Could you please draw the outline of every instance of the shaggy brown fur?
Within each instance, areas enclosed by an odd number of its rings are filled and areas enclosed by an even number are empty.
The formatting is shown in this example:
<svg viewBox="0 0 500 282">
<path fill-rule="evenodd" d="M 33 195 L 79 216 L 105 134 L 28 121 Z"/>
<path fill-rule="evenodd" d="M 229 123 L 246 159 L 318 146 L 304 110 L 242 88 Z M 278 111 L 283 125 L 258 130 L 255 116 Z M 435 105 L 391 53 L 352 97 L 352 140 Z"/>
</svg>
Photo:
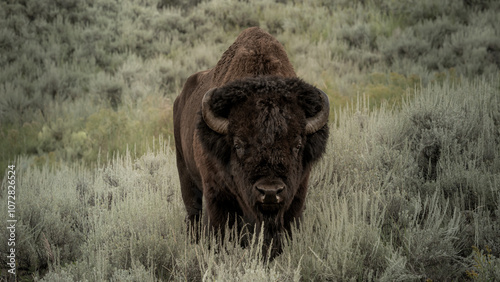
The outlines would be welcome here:
<svg viewBox="0 0 500 282">
<path fill-rule="evenodd" d="M 202 197 L 206 201 L 205 206 L 210 227 L 219 231 L 226 224 L 240 228 L 246 225 L 251 230 L 259 229 L 263 222 L 266 245 L 273 241 L 272 257 L 280 253 L 282 233 L 290 230 L 293 222 L 300 219 L 307 191 L 309 175 L 312 163 L 319 159 L 324 152 L 328 135 L 327 124 L 312 134 L 305 134 L 306 119 L 316 115 L 324 106 L 319 90 L 297 78 L 282 45 L 270 35 L 258 28 L 251 28 L 242 32 L 233 45 L 225 52 L 215 68 L 194 74 L 187 80 L 181 93 L 174 103 L 174 122 L 177 162 L 183 199 L 188 214 L 187 218 L 194 225 L 199 221 L 202 209 Z M 215 115 L 229 120 L 228 134 L 220 134 L 209 127 L 200 113 L 203 95 L 215 87 L 209 106 Z"/>
<path fill-rule="evenodd" d="M 238 79 L 263 75 L 272 75 L 286 77 L 297 77 L 283 47 L 277 40 L 267 33 L 258 28 L 250 28 L 243 31 L 223 55 L 216 66 L 213 71 L 214 75 L 213 82 L 219 87 L 226 84 L 231 81 Z"/>
</svg>

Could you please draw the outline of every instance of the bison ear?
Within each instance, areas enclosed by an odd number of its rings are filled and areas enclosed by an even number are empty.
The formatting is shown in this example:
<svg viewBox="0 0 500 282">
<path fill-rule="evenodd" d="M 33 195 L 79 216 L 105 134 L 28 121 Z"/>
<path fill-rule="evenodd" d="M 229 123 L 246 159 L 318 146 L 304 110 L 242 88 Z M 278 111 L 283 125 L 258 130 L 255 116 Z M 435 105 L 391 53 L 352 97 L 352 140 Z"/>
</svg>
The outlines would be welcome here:
<svg viewBox="0 0 500 282">
<path fill-rule="evenodd" d="M 228 163 L 230 156 L 230 146 L 228 146 L 227 136 L 229 124 L 229 121 L 225 112 L 229 111 L 225 105 L 224 92 L 217 88 L 212 88 L 205 93 L 202 100 L 202 108 L 200 113 L 199 111 L 200 120 L 197 126 L 198 130 L 198 138 L 204 149 L 207 152 L 223 163 Z"/>
<path fill-rule="evenodd" d="M 202 110 L 198 113 L 201 115 L 200 120 L 197 126 L 198 130 L 198 137 L 204 149 L 218 160 L 224 164 L 228 164 L 230 159 L 231 151 L 231 147 L 228 132 L 229 125 L 228 116 L 231 109 L 236 104 L 242 101 L 245 92 L 234 88 L 234 87 L 223 86 L 223 87 L 211 89 L 205 93 L 202 102 Z"/>
<path fill-rule="evenodd" d="M 320 110 L 313 116 L 306 119 L 306 135 L 312 134 L 316 132 L 325 126 L 328 122 L 330 108 L 329 103 L 329 99 L 325 92 L 318 89 L 316 89 L 319 94 L 320 106 Z"/>
<path fill-rule="evenodd" d="M 314 87 L 306 83 L 302 82 L 299 86 L 300 87 L 297 92 L 298 97 L 298 102 L 299 106 L 303 109 L 306 116 L 306 126 L 305 131 L 306 135 L 312 134 L 319 130 L 328 123 L 329 114 L 330 108 L 329 103 L 329 99 L 326 93 L 321 90 Z"/>
<path fill-rule="evenodd" d="M 212 88 L 205 93 L 202 102 L 202 117 L 206 124 L 214 131 L 223 135 L 228 135 L 229 122 L 228 117 L 232 107 L 247 99 L 247 92 L 244 86 L 242 87 L 238 85 L 230 85 L 217 88 Z"/>
<path fill-rule="evenodd" d="M 230 159 L 231 150 L 231 146 L 229 144 L 229 139 L 228 135 L 222 135 L 210 128 L 207 123 L 200 120 L 197 126 L 198 132 L 198 138 L 205 151 L 216 158 L 216 159 L 224 164 L 228 164 Z M 201 112 L 198 114 L 202 115 Z"/>
<path fill-rule="evenodd" d="M 307 140 L 304 149 L 304 153 L 303 160 L 304 164 L 309 164 L 318 160 L 324 153 L 326 149 L 327 140 L 329 135 L 328 120 L 330 110 L 328 97 L 324 92 L 312 86 L 309 85 L 298 94 L 299 103 L 306 115 L 306 130 Z"/>
<path fill-rule="evenodd" d="M 304 147 L 303 164 L 308 165 L 315 162 L 320 159 L 323 154 L 324 154 L 326 150 L 327 142 L 329 135 L 329 130 L 328 125 L 324 125 L 324 126 L 313 134 L 308 136 L 306 143 Z"/>
<path fill-rule="evenodd" d="M 204 94 L 202 101 L 202 115 L 203 119 L 208 126 L 213 130 L 218 133 L 223 135 L 227 135 L 228 131 L 229 123 L 228 119 L 217 114 L 212 108 L 214 104 L 213 95 L 217 88 L 212 88 Z"/>
</svg>

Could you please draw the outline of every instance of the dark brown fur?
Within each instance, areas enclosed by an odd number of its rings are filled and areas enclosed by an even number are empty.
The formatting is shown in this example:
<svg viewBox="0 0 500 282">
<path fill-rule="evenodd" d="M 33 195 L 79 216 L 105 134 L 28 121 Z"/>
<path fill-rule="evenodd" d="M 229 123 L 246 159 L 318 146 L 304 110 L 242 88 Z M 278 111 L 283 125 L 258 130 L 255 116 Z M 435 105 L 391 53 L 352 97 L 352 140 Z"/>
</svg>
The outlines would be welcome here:
<svg viewBox="0 0 500 282">
<path fill-rule="evenodd" d="M 202 209 L 202 197 L 206 201 L 205 205 L 210 227 L 217 230 L 227 224 L 241 228 L 246 225 L 252 230 L 260 228 L 263 222 L 266 245 L 273 241 L 273 256 L 280 252 L 282 232 L 290 231 L 292 222 L 300 219 L 306 195 L 311 166 L 324 152 L 329 129 L 326 125 L 315 133 L 308 135 L 304 133 L 306 118 L 313 116 L 321 110 L 322 104 L 317 89 L 297 78 L 282 45 L 270 35 L 258 28 L 249 28 L 241 33 L 234 44 L 225 52 L 215 68 L 194 74 L 187 80 L 181 93 L 174 103 L 174 121 L 177 161 L 183 199 L 191 223 L 198 223 Z M 222 135 L 212 130 L 204 121 L 200 113 L 202 96 L 212 87 L 218 87 L 213 94 L 210 107 L 219 116 L 228 118 L 230 122 L 228 135 Z M 256 201 L 259 196 L 258 185 L 274 185 L 283 184 L 285 188 L 279 194 L 283 201 L 270 207 Z"/>
</svg>

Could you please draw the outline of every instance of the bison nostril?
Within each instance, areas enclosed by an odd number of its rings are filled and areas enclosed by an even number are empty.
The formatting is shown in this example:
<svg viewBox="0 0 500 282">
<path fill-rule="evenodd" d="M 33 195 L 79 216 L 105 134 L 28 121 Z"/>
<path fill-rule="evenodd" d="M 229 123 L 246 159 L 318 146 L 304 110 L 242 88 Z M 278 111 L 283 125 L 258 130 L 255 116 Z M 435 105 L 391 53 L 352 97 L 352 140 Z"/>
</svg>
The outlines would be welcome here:
<svg viewBox="0 0 500 282">
<path fill-rule="evenodd" d="M 285 199 L 281 193 L 287 186 L 280 180 L 265 180 L 261 180 L 256 183 L 254 187 L 258 192 L 257 202 L 266 205 L 274 205 L 281 204 Z"/>
<path fill-rule="evenodd" d="M 257 185 L 256 188 L 262 195 L 269 196 L 274 196 L 280 193 L 284 190 L 284 185 L 280 184 L 276 185 Z"/>
</svg>

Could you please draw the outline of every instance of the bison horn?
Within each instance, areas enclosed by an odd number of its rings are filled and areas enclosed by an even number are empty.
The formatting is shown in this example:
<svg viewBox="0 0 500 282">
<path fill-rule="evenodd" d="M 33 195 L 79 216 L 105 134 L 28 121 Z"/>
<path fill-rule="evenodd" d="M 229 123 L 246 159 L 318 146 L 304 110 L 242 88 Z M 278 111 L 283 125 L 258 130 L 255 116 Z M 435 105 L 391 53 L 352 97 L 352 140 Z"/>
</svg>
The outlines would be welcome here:
<svg viewBox="0 0 500 282">
<path fill-rule="evenodd" d="M 314 116 L 306 119 L 306 124 L 305 131 L 306 135 L 312 134 L 316 132 L 322 128 L 328 121 L 330 107 L 329 109 L 329 100 L 327 94 L 322 91 L 318 89 L 320 93 L 320 95 L 322 102 L 322 109 Z"/>
<path fill-rule="evenodd" d="M 209 127 L 216 132 L 220 134 L 226 135 L 228 133 L 229 119 L 217 116 L 216 116 L 209 105 L 212 95 L 217 88 L 212 88 L 204 94 L 202 101 L 202 115 L 204 120 Z"/>
</svg>

